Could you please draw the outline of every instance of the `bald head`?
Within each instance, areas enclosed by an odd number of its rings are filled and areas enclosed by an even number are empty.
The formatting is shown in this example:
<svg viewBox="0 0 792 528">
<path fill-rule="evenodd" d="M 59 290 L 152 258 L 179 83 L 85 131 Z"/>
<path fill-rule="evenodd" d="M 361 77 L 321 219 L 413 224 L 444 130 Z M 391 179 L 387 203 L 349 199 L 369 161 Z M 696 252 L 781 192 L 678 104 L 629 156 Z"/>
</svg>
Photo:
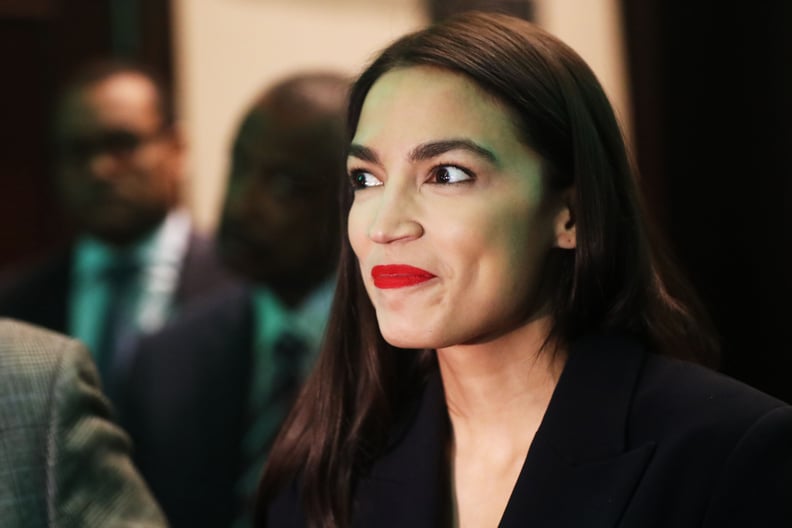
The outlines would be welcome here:
<svg viewBox="0 0 792 528">
<path fill-rule="evenodd" d="M 286 78 L 265 91 L 253 105 L 253 109 L 260 109 L 265 110 L 277 107 L 286 107 L 298 111 L 302 109 L 315 115 L 324 115 L 336 117 L 343 116 L 346 110 L 349 83 L 347 79 L 338 75 L 329 73 L 313 73 L 311 74 L 301 74 Z"/>
</svg>

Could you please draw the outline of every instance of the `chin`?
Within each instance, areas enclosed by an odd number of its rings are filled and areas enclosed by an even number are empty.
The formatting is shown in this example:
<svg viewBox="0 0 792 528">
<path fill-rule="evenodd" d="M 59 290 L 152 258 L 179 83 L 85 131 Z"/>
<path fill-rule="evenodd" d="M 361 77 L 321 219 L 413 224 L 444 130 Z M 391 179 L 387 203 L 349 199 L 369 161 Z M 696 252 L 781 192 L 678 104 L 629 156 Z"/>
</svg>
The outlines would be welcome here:
<svg viewBox="0 0 792 528">
<path fill-rule="evenodd" d="M 150 233 L 164 218 L 166 214 L 155 215 L 125 207 L 108 207 L 102 208 L 96 208 L 79 218 L 83 230 L 102 241 L 115 245 L 123 246 L 137 242 Z"/>
<path fill-rule="evenodd" d="M 90 226 L 85 229 L 89 234 L 102 241 L 111 245 L 120 246 L 126 246 L 137 242 L 150 232 L 149 226 L 142 228 L 135 226 L 119 225 L 121 226 L 111 225 L 100 225 L 96 226 Z"/>
<path fill-rule="evenodd" d="M 408 349 L 432 349 L 437 348 L 437 344 L 434 340 L 424 337 L 415 331 L 387 329 L 380 325 L 380 331 L 385 341 L 394 347 Z"/>
</svg>

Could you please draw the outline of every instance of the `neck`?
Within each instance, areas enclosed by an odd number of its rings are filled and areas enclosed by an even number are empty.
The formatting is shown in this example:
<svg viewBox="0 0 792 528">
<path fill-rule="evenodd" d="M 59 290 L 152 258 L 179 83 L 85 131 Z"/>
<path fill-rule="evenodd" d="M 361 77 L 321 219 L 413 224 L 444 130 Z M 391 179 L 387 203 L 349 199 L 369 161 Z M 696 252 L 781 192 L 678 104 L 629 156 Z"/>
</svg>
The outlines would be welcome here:
<svg viewBox="0 0 792 528">
<path fill-rule="evenodd" d="M 544 415 L 566 359 L 566 353 L 558 346 L 544 346 L 550 327 L 550 320 L 546 317 L 528 322 L 516 330 L 487 342 L 438 350 L 438 357 L 452 429 L 449 455 L 451 460 L 453 508 L 458 526 L 494 526 L 502 516 Z"/>
<path fill-rule="evenodd" d="M 452 347 L 438 350 L 438 358 L 448 408 L 456 444 L 472 439 L 485 439 L 482 437 L 497 437 L 508 440 L 518 450 L 526 449 L 541 421 L 566 360 L 565 350 L 551 343 L 543 347 L 549 328 L 549 319 L 545 318 L 531 322 L 513 332 L 485 343 Z"/>
</svg>

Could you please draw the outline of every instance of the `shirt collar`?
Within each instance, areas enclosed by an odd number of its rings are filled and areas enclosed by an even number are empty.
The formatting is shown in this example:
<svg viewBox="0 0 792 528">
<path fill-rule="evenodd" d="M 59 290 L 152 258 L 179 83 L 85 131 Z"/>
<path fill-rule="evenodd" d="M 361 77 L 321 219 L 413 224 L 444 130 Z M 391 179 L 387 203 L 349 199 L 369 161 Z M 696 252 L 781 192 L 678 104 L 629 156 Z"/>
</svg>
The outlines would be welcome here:
<svg viewBox="0 0 792 528">
<path fill-rule="evenodd" d="M 119 259 L 126 258 L 138 262 L 144 268 L 154 264 L 160 264 L 178 266 L 187 248 L 190 223 L 188 214 L 182 210 L 177 210 L 168 214 L 164 220 L 150 232 L 139 240 L 122 248 L 118 248 L 105 243 L 94 237 L 87 235 L 80 237 L 75 245 L 74 272 L 81 276 L 91 276 L 102 272 L 109 263 Z"/>
<path fill-rule="evenodd" d="M 316 288 L 294 309 L 290 309 L 284 305 L 270 289 L 265 286 L 259 286 L 255 288 L 253 297 L 258 329 L 256 342 L 264 346 L 271 346 L 283 331 L 288 330 L 306 340 L 313 351 L 318 349 L 322 340 L 335 288 L 335 277 L 327 279 Z"/>
</svg>

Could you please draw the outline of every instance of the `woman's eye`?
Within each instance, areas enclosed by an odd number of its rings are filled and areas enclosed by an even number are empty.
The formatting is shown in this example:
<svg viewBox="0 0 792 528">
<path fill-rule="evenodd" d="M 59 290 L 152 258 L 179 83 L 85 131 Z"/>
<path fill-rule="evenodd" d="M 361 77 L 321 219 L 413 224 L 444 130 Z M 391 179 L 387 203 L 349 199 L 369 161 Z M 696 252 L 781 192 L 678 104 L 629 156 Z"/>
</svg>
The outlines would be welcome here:
<svg viewBox="0 0 792 528">
<path fill-rule="evenodd" d="M 353 170 L 350 174 L 351 183 L 354 189 L 363 189 L 382 185 L 382 182 L 370 173 L 363 170 Z"/>
<path fill-rule="evenodd" d="M 433 168 L 432 172 L 431 183 L 444 184 L 450 184 L 459 183 L 472 180 L 473 176 L 467 170 L 451 165 L 444 165 Z"/>
</svg>

